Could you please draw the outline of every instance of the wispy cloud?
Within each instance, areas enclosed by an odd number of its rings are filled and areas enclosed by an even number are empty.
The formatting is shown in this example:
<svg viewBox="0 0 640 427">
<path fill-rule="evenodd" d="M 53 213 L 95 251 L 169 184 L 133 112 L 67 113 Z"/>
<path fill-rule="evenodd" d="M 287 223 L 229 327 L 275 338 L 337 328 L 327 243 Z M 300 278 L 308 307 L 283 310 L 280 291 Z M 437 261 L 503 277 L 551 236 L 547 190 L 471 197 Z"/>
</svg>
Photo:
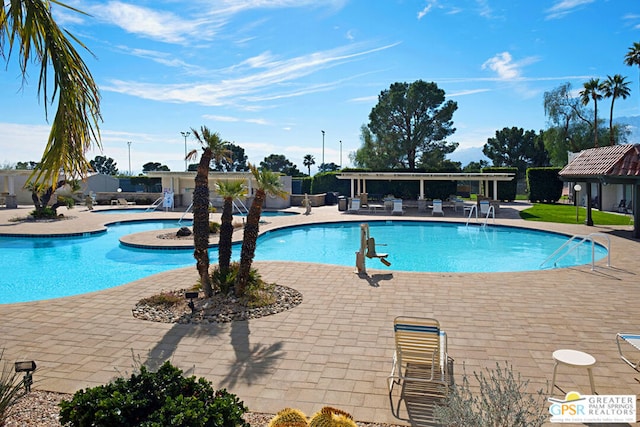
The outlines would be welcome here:
<svg viewBox="0 0 640 427">
<path fill-rule="evenodd" d="M 632 14 L 630 13 L 623 16 L 623 19 L 627 25 L 631 26 L 634 29 L 640 29 L 640 14 Z"/>
<path fill-rule="evenodd" d="M 433 6 L 433 2 L 429 2 L 422 10 L 418 12 L 417 16 L 418 20 L 422 19 L 425 16 L 430 12 Z"/>
<path fill-rule="evenodd" d="M 298 83 L 300 79 L 317 72 L 356 60 L 368 55 L 394 47 L 398 43 L 364 50 L 356 50 L 361 45 L 355 45 L 317 52 L 287 59 L 280 59 L 267 52 L 244 61 L 221 72 L 227 74 L 219 77 L 219 81 L 171 84 L 144 83 L 132 81 L 114 80 L 102 87 L 102 91 L 111 91 L 159 101 L 182 103 L 196 103 L 209 106 L 238 106 L 247 102 L 254 103 L 269 100 L 299 96 L 309 93 L 332 89 L 340 82 L 331 81 L 309 85 Z"/>
<path fill-rule="evenodd" d="M 455 92 L 447 95 L 450 97 L 457 97 L 482 93 L 490 91 L 490 89 L 483 88 L 485 89 L 474 89 L 466 90 Z"/>
<path fill-rule="evenodd" d="M 523 67 L 539 60 L 535 57 L 529 57 L 516 63 L 513 59 L 512 56 L 509 52 L 502 52 L 485 61 L 482 65 L 482 70 L 489 69 L 494 71 L 500 80 L 515 80 L 520 78 L 522 74 L 521 71 Z"/>
<path fill-rule="evenodd" d="M 558 19 L 563 17 L 571 13 L 580 7 L 594 2 L 596 0 L 559 0 L 550 8 L 546 10 L 546 19 Z"/>
</svg>

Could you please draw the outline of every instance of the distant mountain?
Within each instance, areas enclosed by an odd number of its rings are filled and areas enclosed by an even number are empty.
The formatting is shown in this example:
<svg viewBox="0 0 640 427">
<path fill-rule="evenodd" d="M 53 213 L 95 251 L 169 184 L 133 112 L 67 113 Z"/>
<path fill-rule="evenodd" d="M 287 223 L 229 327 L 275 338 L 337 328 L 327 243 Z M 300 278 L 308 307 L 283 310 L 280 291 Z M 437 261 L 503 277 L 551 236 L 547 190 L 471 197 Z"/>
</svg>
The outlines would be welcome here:
<svg viewBox="0 0 640 427">
<path fill-rule="evenodd" d="M 484 155 L 482 151 L 482 147 L 472 147 L 468 148 L 458 148 L 452 153 L 446 156 L 450 161 L 460 162 L 463 167 L 467 165 L 471 162 L 477 162 L 481 160 L 489 161 L 489 159 Z"/>
<path fill-rule="evenodd" d="M 640 143 L 640 116 L 625 116 L 619 117 L 613 121 L 617 124 L 623 124 L 628 126 L 631 131 L 631 133 L 628 138 L 628 143 Z"/>
</svg>

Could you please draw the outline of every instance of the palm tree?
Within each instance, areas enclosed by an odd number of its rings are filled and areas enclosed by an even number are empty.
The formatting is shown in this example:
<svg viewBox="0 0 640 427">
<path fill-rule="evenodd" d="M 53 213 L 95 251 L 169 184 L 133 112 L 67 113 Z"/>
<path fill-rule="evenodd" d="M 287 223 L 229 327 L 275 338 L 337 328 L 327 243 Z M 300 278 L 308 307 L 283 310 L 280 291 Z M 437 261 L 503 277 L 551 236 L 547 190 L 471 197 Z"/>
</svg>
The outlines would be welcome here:
<svg viewBox="0 0 640 427">
<path fill-rule="evenodd" d="M 201 144 L 203 152 L 198 165 L 195 180 L 192 205 L 193 215 L 194 257 L 196 261 L 196 266 L 199 273 L 202 289 L 207 297 L 211 297 L 213 293 L 210 277 L 208 272 L 210 263 L 208 251 L 209 241 L 209 196 L 208 175 L 210 164 L 213 159 L 217 161 L 229 158 L 230 153 L 225 144 L 218 133 L 212 133 L 206 126 L 202 126 L 200 132 L 195 129 L 191 129 L 194 137 Z M 187 154 L 186 160 L 194 159 L 198 154 L 195 149 Z"/>
<path fill-rule="evenodd" d="M 224 200 L 221 221 L 218 250 L 218 257 L 219 269 L 222 277 L 226 277 L 229 271 L 232 251 L 233 223 L 233 200 L 238 197 L 244 196 L 247 192 L 247 190 L 243 180 L 226 180 L 216 182 L 216 191 Z"/>
<path fill-rule="evenodd" d="M 254 165 L 249 164 L 249 167 L 257 183 L 255 194 L 246 219 L 240 258 L 240 264 L 235 286 L 235 294 L 239 297 L 244 295 L 249 278 L 251 267 L 255 252 L 259 230 L 259 223 L 263 205 L 267 193 L 281 197 L 285 197 L 286 193 L 282 188 L 282 184 L 277 173 L 264 169 L 259 171 Z"/>
<path fill-rule="evenodd" d="M 310 177 L 310 167 L 315 164 L 315 160 L 313 155 L 309 154 L 308 154 L 304 156 L 303 161 L 303 165 L 307 167 L 308 169 L 308 174 Z"/>
<path fill-rule="evenodd" d="M 78 14 L 82 12 L 57 0 L 13 0 L 1 2 L 0 11 L 0 56 L 8 59 L 12 53 L 16 53 L 23 78 L 26 79 L 28 66 L 32 61 L 40 64 L 38 91 L 44 102 L 46 115 L 48 115 L 48 105 L 57 99 L 57 108 L 43 156 L 38 167 L 28 179 L 36 184 L 49 185 L 58 182 L 60 171 L 64 171 L 67 180 L 75 176 L 83 176 L 91 169 L 85 155 L 95 142 L 96 147 L 101 148 L 99 126 L 101 119 L 99 90 L 88 68 L 74 47 L 73 42 L 88 50 L 78 39 L 59 27 L 53 18 L 51 11 L 51 3 L 70 9 Z M 48 72 L 51 67 L 54 75 L 53 80 Z"/>
<path fill-rule="evenodd" d="M 592 99 L 594 103 L 594 147 L 598 148 L 598 126 L 597 105 L 597 101 L 603 98 L 602 90 L 603 92 L 603 84 L 597 78 L 593 78 L 583 84 L 583 89 L 579 93 L 582 104 L 586 106 Z"/>
<path fill-rule="evenodd" d="M 625 65 L 632 66 L 636 65 L 640 67 L 640 42 L 634 42 L 633 46 L 629 48 L 627 53 L 625 56 L 624 61 Z M 639 87 L 640 85 L 640 78 L 639 80 Z M 640 70 L 639 75 L 640 77 Z"/>
<path fill-rule="evenodd" d="M 629 86 L 630 82 L 626 81 L 626 77 L 621 76 L 619 73 L 613 76 L 607 76 L 607 80 L 603 84 L 604 97 L 608 98 L 612 98 L 610 110 L 610 119 L 609 123 L 610 135 L 610 145 L 615 145 L 615 141 L 613 125 L 613 117 L 614 103 L 617 98 L 625 99 L 630 96 L 630 90 Z"/>
</svg>

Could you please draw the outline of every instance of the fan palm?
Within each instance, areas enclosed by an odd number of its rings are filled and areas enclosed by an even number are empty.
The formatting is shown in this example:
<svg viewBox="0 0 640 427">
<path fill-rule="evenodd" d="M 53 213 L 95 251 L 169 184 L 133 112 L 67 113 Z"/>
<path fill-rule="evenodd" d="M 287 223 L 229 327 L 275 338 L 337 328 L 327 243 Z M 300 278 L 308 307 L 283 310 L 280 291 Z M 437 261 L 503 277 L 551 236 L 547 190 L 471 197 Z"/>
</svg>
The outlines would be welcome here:
<svg viewBox="0 0 640 427">
<path fill-rule="evenodd" d="M 247 216 L 244 231 L 240 259 L 240 264 L 235 286 L 235 294 L 239 297 L 244 295 L 249 278 L 251 267 L 255 252 L 259 230 L 259 223 L 263 205 L 265 200 L 266 194 L 271 194 L 280 197 L 285 197 L 286 193 L 282 188 L 282 184 L 277 173 L 264 169 L 259 171 L 256 166 L 249 164 L 250 169 L 257 183 L 254 197 Z"/>
<path fill-rule="evenodd" d="M 48 117 L 48 105 L 53 104 L 57 97 L 57 107 L 43 156 L 38 167 L 28 179 L 38 185 L 49 185 L 58 181 L 60 171 L 64 171 L 67 179 L 76 176 L 84 176 L 91 168 L 84 155 L 94 143 L 100 148 L 100 136 L 98 124 L 101 120 L 99 91 L 89 69 L 72 43 L 73 41 L 83 48 L 88 48 L 76 38 L 60 28 L 53 18 L 50 5 L 55 4 L 80 13 L 82 12 L 57 0 L 7 0 L 0 7 L 0 55 L 8 61 L 12 53 L 16 52 L 22 76 L 26 79 L 29 63 L 33 61 L 40 65 L 38 93 L 42 95 L 45 107 L 45 113 Z M 49 78 L 50 66 L 54 75 L 53 79 Z M 48 86 L 52 80 L 53 88 Z"/>
<path fill-rule="evenodd" d="M 226 180 L 216 182 L 216 191 L 224 200 L 221 221 L 218 250 L 218 260 L 220 273 L 225 278 L 228 274 L 231 260 L 232 250 L 233 224 L 233 200 L 246 194 L 247 190 L 243 180 Z"/>
<path fill-rule="evenodd" d="M 634 42 L 633 46 L 629 48 L 625 56 L 624 61 L 625 65 L 632 66 L 636 65 L 640 68 L 640 42 Z M 640 78 L 639 80 L 639 88 L 640 86 Z M 640 77 L 640 70 L 639 75 Z"/>
<path fill-rule="evenodd" d="M 615 145 L 615 141 L 613 125 L 613 117 L 614 103 L 617 98 L 625 99 L 630 96 L 630 90 L 629 86 L 630 82 L 626 81 L 626 77 L 621 76 L 619 73 L 613 76 L 607 76 L 607 80 L 603 84 L 604 96 L 607 98 L 612 98 L 611 102 L 609 126 L 610 132 L 610 145 Z"/>
<path fill-rule="evenodd" d="M 304 156 L 303 161 L 303 165 L 308 168 L 308 174 L 310 177 L 310 167 L 315 164 L 315 160 L 313 156 L 314 155 L 308 154 Z"/>
<path fill-rule="evenodd" d="M 582 104 L 586 106 L 592 99 L 594 103 L 594 147 L 598 148 L 598 125 L 597 106 L 597 102 L 603 98 L 603 84 L 597 78 L 593 78 L 583 84 L 583 89 L 579 93 Z"/>
<path fill-rule="evenodd" d="M 197 169 L 192 205 L 193 214 L 194 257 L 196 261 L 196 265 L 200 278 L 202 288 L 207 298 L 213 295 L 210 277 L 208 272 L 210 263 L 208 251 L 209 241 L 209 194 L 208 177 L 209 167 L 212 159 L 217 161 L 230 158 L 230 153 L 225 144 L 218 133 L 211 132 L 206 126 L 202 126 L 200 132 L 192 128 L 193 137 L 200 143 L 203 151 Z M 194 159 L 197 155 L 197 150 L 193 150 L 187 154 L 187 160 Z"/>
</svg>

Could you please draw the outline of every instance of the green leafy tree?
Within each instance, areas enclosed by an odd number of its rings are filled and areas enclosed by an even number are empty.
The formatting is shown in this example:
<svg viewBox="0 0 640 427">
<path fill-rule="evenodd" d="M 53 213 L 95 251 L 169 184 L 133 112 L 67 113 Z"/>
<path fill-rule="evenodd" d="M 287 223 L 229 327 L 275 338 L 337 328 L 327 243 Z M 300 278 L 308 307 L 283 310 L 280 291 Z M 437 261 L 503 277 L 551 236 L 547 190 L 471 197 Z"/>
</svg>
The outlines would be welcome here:
<svg viewBox="0 0 640 427">
<path fill-rule="evenodd" d="M 220 274 L 226 278 L 229 272 L 232 252 L 233 222 L 233 200 L 239 197 L 246 195 L 247 191 L 243 180 L 222 180 L 216 182 L 216 192 L 224 199 L 221 220 L 218 249 L 218 259 Z"/>
<path fill-rule="evenodd" d="M 16 163 L 15 168 L 17 170 L 33 170 L 37 168 L 39 164 L 36 162 L 32 161 L 24 162 L 20 162 L 20 161 Z"/>
<path fill-rule="evenodd" d="M 593 100 L 594 106 L 594 119 L 593 123 L 594 137 L 594 147 L 598 148 L 598 117 L 597 102 L 603 98 L 604 87 L 598 78 L 593 78 L 583 84 L 583 89 L 579 93 L 582 104 L 586 106 Z"/>
<path fill-rule="evenodd" d="M 169 167 L 158 162 L 148 162 L 143 165 L 143 169 L 142 170 L 143 172 L 156 171 L 170 171 Z"/>
<path fill-rule="evenodd" d="M 605 98 L 611 98 L 609 129 L 609 133 L 610 145 L 615 145 L 616 141 L 613 122 L 613 118 L 614 104 L 616 99 L 619 98 L 625 99 L 630 96 L 630 87 L 629 89 L 630 82 L 626 81 L 626 78 L 619 74 L 612 76 L 607 76 L 607 80 L 603 81 L 603 90 Z"/>
<path fill-rule="evenodd" d="M 521 128 L 514 127 L 510 128 L 505 128 L 496 132 L 495 137 L 489 138 L 483 148 L 484 155 L 489 158 L 495 167 L 514 167 L 518 168 L 520 177 L 523 177 L 528 167 L 541 166 L 548 166 L 548 158 L 542 142 L 542 137 L 538 135 L 533 130 L 525 131 Z"/>
<path fill-rule="evenodd" d="M 453 114 L 457 109 L 457 105 L 453 100 L 445 101 L 445 92 L 433 82 L 426 82 L 419 80 L 412 83 L 393 83 L 389 89 L 382 91 L 378 97 L 378 104 L 370 111 L 368 128 L 371 132 L 371 136 L 363 135 L 370 144 L 381 145 L 374 150 L 380 155 L 387 157 L 384 161 L 388 164 L 398 163 L 397 167 L 415 169 L 417 160 L 426 152 L 437 150 L 445 154 L 453 152 L 457 147 L 457 143 L 447 142 L 446 138 L 454 133 L 452 118 Z M 363 166 L 370 167 L 365 160 Z"/>
<path fill-rule="evenodd" d="M 311 176 L 310 169 L 312 165 L 315 165 L 315 159 L 313 155 L 312 154 L 308 154 L 304 156 L 303 161 L 303 165 L 308 168 L 308 175 Z"/>
<path fill-rule="evenodd" d="M 114 175 L 114 176 L 118 174 L 117 164 L 113 158 L 102 156 L 96 156 L 95 159 L 90 161 L 90 166 L 94 172 L 103 174 L 108 175 Z"/>
<path fill-rule="evenodd" d="M 390 140 L 385 142 L 374 135 L 367 125 L 362 125 L 360 138 L 362 142 L 362 146 L 353 153 L 349 153 L 349 158 L 354 165 L 359 168 L 365 168 L 373 170 L 381 170 L 403 168 L 401 148 L 399 144 L 395 144 Z"/>
<path fill-rule="evenodd" d="M 470 162 L 465 166 L 462 168 L 462 172 L 467 173 L 481 173 L 483 168 L 484 168 L 490 165 L 489 164 L 486 160 L 479 160 L 478 162 L 474 161 Z"/>
<path fill-rule="evenodd" d="M 194 254 L 202 288 L 207 297 L 211 297 L 213 293 L 210 277 L 208 273 L 210 262 L 208 251 L 210 230 L 209 225 L 209 194 L 208 177 L 209 169 L 212 159 L 217 160 L 230 156 L 229 151 L 218 133 L 212 132 L 205 126 L 201 126 L 201 131 L 191 128 L 194 137 L 200 144 L 203 151 L 199 162 L 195 179 L 195 185 L 192 204 L 193 218 Z M 197 150 L 193 150 L 187 155 L 187 159 L 194 159 L 197 155 Z"/>
<path fill-rule="evenodd" d="M 286 193 L 283 189 L 278 174 L 266 169 L 259 169 L 250 164 L 250 169 L 256 181 L 256 191 L 246 219 L 241 250 L 240 263 L 235 285 L 235 292 L 236 296 L 240 297 L 244 295 L 249 279 L 259 233 L 259 223 L 264 202 L 267 194 L 271 194 L 280 197 L 285 197 Z"/>
<path fill-rule="evenodd" d="M 248 157 L 245 153 L 245 150 L 241 147 L 232 143 L 226 143 L 226 148 L 231 152 L 230 158 L 223 158 L 219 160 L 213 160 L 212 169 L 216 171 L 229 172 L 243 172 L 249 170 L 247 163 Z"/>
<path fill-rule="evenodd" d="M 319 168 L 319 172 L 331 172 L 340 170 L 340 166 L 335 164 L 334 162 L 329 162 L 331 163 L 325 163 L 321 164 Z"/>
<path fill-rule="evenodd" d="M 38 91 L 45 103 L 45 113 L 48 117 L 48 106 L 58 102 L 46 146 L 39 166 L 28 179 L 37 185 L 57 182 L 61 170 L 68 176 L 83 176 L 91 169 L 85 155 L 94 143 L 100 148 L 99 122 L 101 121 L 99 90 L 87 66 L 73 44 L 86 48 L 78 39 L 59 27 L 53 17 L 51 5 L 55 4 L 78 13 L 82 12 L 57 0 L 5 0 L 0 8 L 0 56 L 8 62 L 12 54 L 16 54 L 23 78 L 27 79 L 29 63 L 35 63 L 40 65 Z"/>
<path fill-rule="evenodd" d="M 297 176 L 304 175 L 298 170 L 297 166 L 287 159 L 284 155 L 278 154 L 271 154 L 263 160 L 260 164 L 260 168 L 272 171 L 277 173 L 281 173 L 288 176 Z"/>
</svg>

